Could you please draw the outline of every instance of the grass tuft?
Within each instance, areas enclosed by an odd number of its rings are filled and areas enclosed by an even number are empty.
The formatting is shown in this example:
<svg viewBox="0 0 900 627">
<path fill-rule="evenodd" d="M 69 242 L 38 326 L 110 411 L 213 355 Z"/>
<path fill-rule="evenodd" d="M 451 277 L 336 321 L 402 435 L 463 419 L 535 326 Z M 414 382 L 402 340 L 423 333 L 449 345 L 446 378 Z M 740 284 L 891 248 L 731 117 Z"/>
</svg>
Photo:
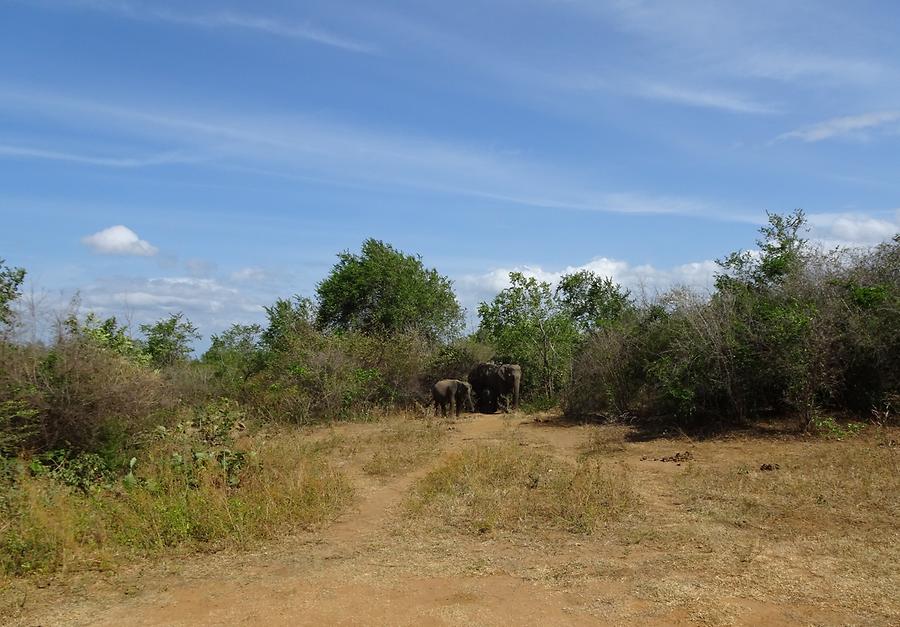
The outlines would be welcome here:
<svg viewBox="0 0 900 627">
<path fill-rule="evenodd" d="M 414 516 L 434 516 L 449 526 L 461 529 L 469 533 L 482 534 L 497 531 L 523 532 L 544 529 L 562 530 L 573 533 L 590 534 L 634 509 L 637 503 L 626 471 L 623 466 L 590 460 L 572 464 L 510 444 L 476 446 L 455 454 L 419 482 L 407 504 L 409 512 Z"/>
</svg>

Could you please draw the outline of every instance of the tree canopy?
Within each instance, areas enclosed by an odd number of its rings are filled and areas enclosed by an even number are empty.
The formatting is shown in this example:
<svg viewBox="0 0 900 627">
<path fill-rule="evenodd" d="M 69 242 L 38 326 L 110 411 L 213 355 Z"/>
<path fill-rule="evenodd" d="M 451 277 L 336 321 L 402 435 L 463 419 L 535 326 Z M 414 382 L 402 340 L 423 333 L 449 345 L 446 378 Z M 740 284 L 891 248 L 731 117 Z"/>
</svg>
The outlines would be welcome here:
<svg viewBox="0 0 900 627">
<path fill-rule="evenodd" d="M 201 338 L 196 327 L 180 312 L 153 324 L 145 324 L 140 326 L 141 331 L 146 335 L 146 351 L 149 355 L 154 366 L 159 367 L 169 366 L 189 358 L 191 351 L 191 342 Z"/>
<path fill-rule="evenodd" d="M 25 277 L 25 270 L 21 268 L 11 268 L 4 265 L 5 260 L 0 257 L 0 324 L 8 324 L 12 317 L 12 313 L 10 305 L 20 294 L 19 289 Z"/>
<path fill-rule="evenodd" d="M 388 335 L 399 332 L 418 331 L 431 340 L 446 339 L 458 333 L 462 325 L 462 310 L 452 289 L 452 282 L 434 269 L 425 268 L 420 257 L 406 254 L 381 241 L 369 239 L 363 243 L 361 253 L 357 254 L 346 251 L 338 255 L 339 260 L 327 278 L 317 285 L 318 306 L 317 324 L 321 329 L 336 331 L 356 331 L 373 335 Z"/>
</svg>

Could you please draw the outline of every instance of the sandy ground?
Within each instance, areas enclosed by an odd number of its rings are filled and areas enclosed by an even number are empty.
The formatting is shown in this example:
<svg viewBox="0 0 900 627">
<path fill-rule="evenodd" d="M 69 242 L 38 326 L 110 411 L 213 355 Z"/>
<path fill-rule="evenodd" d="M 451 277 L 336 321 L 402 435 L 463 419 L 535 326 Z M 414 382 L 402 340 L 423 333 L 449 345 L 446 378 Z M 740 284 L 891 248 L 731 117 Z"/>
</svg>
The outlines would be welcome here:
<svg viewBox="0 0 900 627">
<path fill-rule="evenodd" d="M 358 501 L 335 523 L 321 532 L 292 536 L 251 551 L 218 553 L 143 563 L 110 574 L 85 577 L 24 594 L 18 625 L 515 625 L 683 625 L 696 624 L 797 625 L 892 624 L 900 612 L 891 602 L 872 612 L 859 610 L 860 603 L 841 601 L 844 592 L 834 580 L 847 565 L 810 552 L 802 543 L 765 542 L 758 536 L 734 536 L 733 545 L 745 544 L 749 561 L 717 550 L 714 526 L 699 528 L 682 508 L 673 483 L 689 464 L 654 459 L 690 450 L 695 464 L 726 465 L 743 458 L 750 464 L 788 460 L 808 443 L 774 439 L 751 446 L 741 437 L 696 443 L 686 438 L 628 441 L 610 430 L 606 455 L 626 466 L 646 512 L 641 523 L 588 537 L 562 533 L 479 537 L 411 527 L 400 506 L 411 487 L 449 452 L 478 442 L 511 441 L 560 457 L 575 459 L 597 435 L 598 426 L 562 424 L 552 417 L 477 415 L 449 421 L 441 453 L 405 475 L 385 480 L 366 476 L 359 462 L 348 458 L 343 467 L 357 485 Z M 339 425 L 339 433 L 354 435 L 379 429 L 377 425 Z"/>
</svg>

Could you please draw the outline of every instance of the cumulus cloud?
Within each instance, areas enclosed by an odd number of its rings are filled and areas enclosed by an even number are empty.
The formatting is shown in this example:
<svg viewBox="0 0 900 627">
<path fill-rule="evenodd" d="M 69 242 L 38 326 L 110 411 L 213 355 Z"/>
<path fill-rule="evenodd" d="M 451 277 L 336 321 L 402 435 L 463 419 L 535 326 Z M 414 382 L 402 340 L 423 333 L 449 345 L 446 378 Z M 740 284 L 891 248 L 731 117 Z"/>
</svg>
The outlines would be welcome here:
<svg viewBox="0 0 900 627">
<path fill-rule="evenodd" d="M 713 260 L 698 261 L 667 268 L 658 268 L 648 264 L 633 265 L 626 261 L 599 257 L 584 264 L 555 270 L 534 266 L 519 266 L 507 268 L 498 268 L 484 274 L 463 276 L 455 282 L 463 305 L 471 309 L 480 302 L 490 299 L 499 291 L 509 286 L 509 273 L 513 271 L 556 285 L 562 276 L 583 270 L 587 270 L 611 279 L 636 293 L 644 293 L 650 296 L 676 286 L 686 286 L 703 291 L 712 289 L 714 282 L 713 277 L 718 267 Z"/>
<path fill-rule="evenodd" d="M 121 320 L 130 321 L 134 329 L 141 324 L 152 323 L 180 311 L 197 326 L 204 338 L 197 345 L 198 351 L 207 347 L 210 334 L 218 333 L 235 323 L 251 323 L 264 321 L 264 305 L 273 301 L 279 294 L 266 291 L 247 291 L 218 278 L 202 278 L 187 276 L 169 276 L 150 278 L 122 277 L 101 279 L 78 290 L 78 297 L 81 311 L 92 311 L 102 316 L 115 316 Z"/>
<path fill-rule="evenodd" d="M 101 254 L 152 256 L 158 254 L 158 248 L 139 238 L 137 234 L 129 228 L 123 225 L 116 225 L 85 237 L 80 241 L 95 252 Z"/>
<path fill-rule="evenodd" d="M 900 232 L 900 209 L 893 220 L 872 217 L 864 214 L 854 213 L 825 213 L 808 215 L 808 220 L 811 227 L 811 236 L 818 242 L 828 246 L 834 245 L 849 246 L 871 246 L 887 240 Z"/>
</svg>

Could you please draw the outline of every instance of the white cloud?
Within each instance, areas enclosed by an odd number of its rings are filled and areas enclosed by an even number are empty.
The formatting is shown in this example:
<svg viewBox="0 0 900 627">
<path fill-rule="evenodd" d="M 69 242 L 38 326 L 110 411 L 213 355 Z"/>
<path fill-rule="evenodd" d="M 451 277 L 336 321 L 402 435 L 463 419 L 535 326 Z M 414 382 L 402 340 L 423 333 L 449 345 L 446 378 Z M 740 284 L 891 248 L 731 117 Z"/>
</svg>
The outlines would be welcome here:
<svg viewBox="0 0 900 627">
<path fill-rule="evenodd" d="M 92 311 L 102 316 L 115 316 L 120 320 L 129 322 L 135 332 L 140 324 L 153 323 L 173 313 L 181 312 L 198 327 L 203 338 L 195 347 L 201 351 L 207 346 L 211 334 L 218 333 L 235 323 L 255 323 L 265 321 L 264 305 L 273 301 L 278 294 L 265 291 L 246 291 L 216 278 L 200 278 L 184 276 L 149 278 L 125 277 L 100 279 L 78 290 L 79 309 L 83 312 Z"/>
<path fill-rule="evenodd" d="M 831 138 L 858 134 L 863 131 L 870 130 L 900 121 L 900 111 L 894 110 L 873 112 L 858 115 L 834 118 L 805 128 L 792 131 L 781 135 L 777 139 L 798 139 L 808 143 L 821 141 Z"/>
<path fill-rule="evenodd" d="M 82 238 L 82 243 L 89 247 L 96 253 L 105 254 L 147 256 L 157 255 L 158 248 L 139 238 L 135 232 L 123 225 L 116 225 Z"/>
<path fill-rule="evenodd" d="M 556 285 L 562 276 L 587 269 L 599 276 L 607 277 L 638 294 L 643 293 L 651 297 L 677 286 L 685 286 L 704 291 L 712 290 L 714 283 L 713 277 L 718 268 L 714 261 L 707 260 L 683 264 L 669 268 L 657 268 L 651 265 L 633 265 L 626 261 L 599 257 L 581 265 L 570 266 L 557 270 L 551 270 L 536 266 L 520 266 L 508 268 L 498 268 L 484 274 L 463 276 L 455 281 L 463 305 L 473 310 L 479 302 L 490 299 L 499 291 L 509 286 L 509 273 L 513 271 Z"/>
<path fill-rule="evenodd" d="M 898 210 L 894 220 L 881 219 L 858 213 L 831 213 L 811 214 L 807 215 L 811 230 L 811 236 L 818 242 L 827 246 L 839 245 L 844 246 L 871 246 L 887 240 L 900 232 L 900 210 Z"/>
</svg>

